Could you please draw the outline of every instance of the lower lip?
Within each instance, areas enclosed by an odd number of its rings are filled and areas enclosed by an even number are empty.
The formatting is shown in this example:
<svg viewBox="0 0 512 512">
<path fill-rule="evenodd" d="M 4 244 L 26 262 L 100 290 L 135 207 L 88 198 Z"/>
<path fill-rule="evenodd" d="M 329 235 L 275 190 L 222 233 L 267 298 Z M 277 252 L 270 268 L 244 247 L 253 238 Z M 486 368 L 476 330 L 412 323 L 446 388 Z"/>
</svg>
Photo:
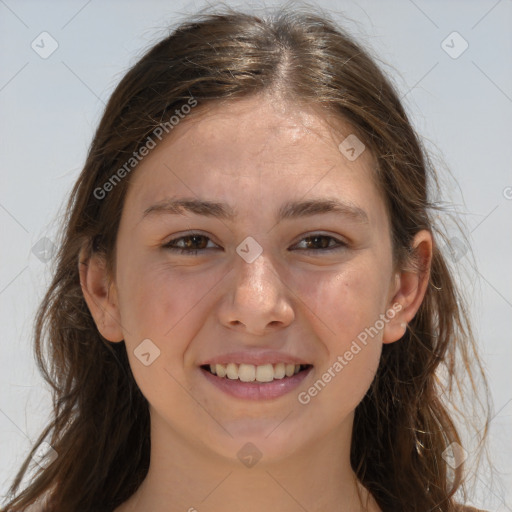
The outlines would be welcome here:
<svg viewBox="0 0 512 512">
<path fill-rule="evenodd" d="M 265 383 L 255 382 L 243 382 L 237 379 L 221 378 L 200 367 L 200 369 L 203 374 L 210 382 L 229 395 L 239 398 L 253 400 L 260 400 L 277 398 L 286 394 L 297 388 L 300 384 L 308 375 L 312 369 L 312 365 L 306 369 L 290 377 L 286 377 L 282 379 L 276 379 L 270 382 Z"/>
</svg>

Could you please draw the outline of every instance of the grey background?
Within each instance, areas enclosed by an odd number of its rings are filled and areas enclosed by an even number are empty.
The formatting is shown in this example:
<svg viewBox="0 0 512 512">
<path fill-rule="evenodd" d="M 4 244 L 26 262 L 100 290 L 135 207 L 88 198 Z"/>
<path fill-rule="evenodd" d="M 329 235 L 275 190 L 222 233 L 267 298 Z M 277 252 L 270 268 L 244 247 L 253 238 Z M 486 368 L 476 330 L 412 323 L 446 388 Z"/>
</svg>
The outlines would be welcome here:
<svg viewBox="0 0 512 512">
<path fill-rule="evenodd" d="M 53 239 L 65 199 L 78 175 L 105 102 L 128 66 L 134 63 L 142 51 L 165 34 L 167 26 L 206 4 L 198 2 L 72 0 L 67 2 L 0 0 L 0 136 L 0 219 L 1 233 L 0 288 L 0 500 L 49 415 L 51 400 L 36 367 L 32 351 L 32 321 L 49 281 L 52 263 L 31 250 L 43 238 Z M 511 141 L 512 97 L 512 0 L 452 1 L 401 0 L 391 1 L 324 1 L 318 3 L 379 57 L 401 91 L 405 105 L 444 177 L 444 200 L 452 202 L 460 220 L 466 224 L 475 261 L 463 245 L 453 256 L 459 266 L 468 271 L 460 277 L 470 298 L 475 331 L 488 375 L 494 404 L 489 440 L 490 457 L 496 469 L 494 477 L 483 467 L 474 484 L 472 502 L 492 511 L 512 510 L 512 392 L 511 361 L 512 294 L 510 265 L 512 249 L 512 146 Z M 30 46 L 38 44 L 40 53 L 51 48 L 52 41 L 41 33 L 46 30 L 59 46 L 48 58 L 43 58 Z M 249 4 L 226 2 L 235 7 Z M 468 49 L 458 56 L 467 41 Z"/>
</svg>

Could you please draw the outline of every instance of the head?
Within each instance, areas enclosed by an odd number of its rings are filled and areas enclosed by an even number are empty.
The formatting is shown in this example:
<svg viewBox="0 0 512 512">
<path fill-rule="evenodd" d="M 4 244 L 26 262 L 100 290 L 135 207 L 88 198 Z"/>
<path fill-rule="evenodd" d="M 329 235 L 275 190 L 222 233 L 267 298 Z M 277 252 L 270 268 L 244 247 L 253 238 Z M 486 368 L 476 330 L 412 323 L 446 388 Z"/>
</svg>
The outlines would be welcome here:
<svg viewBox="0 0 512 512">
<path fill-rule="evenodd" d="M 457 300 L 457 292 L 433 233 L 429 187 L 435 185 L 435 175 L 394 89 L 368 54 L 326 18 L 285 12 L 267 21 L 240 12 L 203 16 L 184 24 L 148 51 L 124 77 L 108 103 L 81 174 L 72 192 L 55 278 L 40 310 L 36 331 L 36 346 L 43 370 L 56 392 L 55 419 L 46 432 L 52 432 L 52 445 L 61 456 L 36 480 L 39 491 L 56 484 L 55 505 L 91 509 L 98 503 L 119 504 L 128 498 L 143 480 L 149 465 L 150 418 L 176 430 L 185 442 L 216 458 L 234 458 L 243 441 L 251 440 L 272 461 L 313 446 L 316 438 L 351 428 L 350 460 L 353 470 L 384 510 L 452 509 L 451 497 L 461 481 L 461 465 L 449 476 L 442 452 L 459 436 L 441 400 L 437 372 L 440 363 L 450 369 L 456 344 L 471 343 L 471 332 Z M 210 415 L 180 389 L 203 390 L 203 366 L 218 355 L 257 347 L 292 354 L 310 366 L 309 372 L 327 385 L 298 389 L 290 419 L 271 436 L 265 436 L 282 418 L 274 403 L 230 407 L 232 402 L 219 399 Z M 51 364 L 47 372 L 42 361 L 42 333 L 47 330 Z M 151 364 L 142 364 L 139 346 L 148 339 Z M 199 250 L 195 256 L 179 250 L 184 246 Z M 243 243 L 255 258 L 242 258 Z"/>
</svg>

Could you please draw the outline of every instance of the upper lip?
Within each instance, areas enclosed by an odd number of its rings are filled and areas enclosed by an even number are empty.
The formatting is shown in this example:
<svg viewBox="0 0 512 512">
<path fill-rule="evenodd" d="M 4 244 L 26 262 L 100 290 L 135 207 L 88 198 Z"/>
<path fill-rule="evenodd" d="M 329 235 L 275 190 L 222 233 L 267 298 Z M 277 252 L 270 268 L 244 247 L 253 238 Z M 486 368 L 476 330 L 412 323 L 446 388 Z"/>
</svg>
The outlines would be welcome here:
<svg viewBox="0 0 512 512">
<path fill-rule="evenodd" d="M 241 351 L 239 352 L 234 352 L 218 355 L 202 362 L 199 366 L 208 365 L 233 363 L 238 364 L 242 364 L 242 363 L 255 365 L 276 364 L 280 363 L 300 365 L 306 365 L 310 363 L 301 358 L 290 354 L 274 351 L 245 352 Z"/>
</svg>

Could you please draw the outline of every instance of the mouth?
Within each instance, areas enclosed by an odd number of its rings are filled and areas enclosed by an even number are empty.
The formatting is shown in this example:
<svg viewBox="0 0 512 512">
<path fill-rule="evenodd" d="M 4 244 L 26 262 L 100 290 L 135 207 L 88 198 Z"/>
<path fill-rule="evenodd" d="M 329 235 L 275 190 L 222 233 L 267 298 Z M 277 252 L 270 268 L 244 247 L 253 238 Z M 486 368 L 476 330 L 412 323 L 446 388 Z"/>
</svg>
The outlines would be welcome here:
<svg viewBox="0 0 512 512">
<path fill-rule="evenodd" d="M 238 399 L 247 400 L 266 400 L 277 399 L 290 394 L 306 379 L 313 369 L 313 364 L 296 364 L 279 362 L 274 364 L 269 363 L 260 365 L 231 363 L 223 364 L 204 364 L 199 367 L 207 382 L 225 394 Z"/>
<path fill-rule="evenodd" d="M 312 366 L 311 364 L 271 363 L 260 365 L 228 363 L 229 364 L 207 364 L 200 366 L 201 369 L 220 379 L 238 381 L 246 383 L 255 383 L 262 384 L 289 379 L 300 373 L 308 371 Z"/>
</svg>

